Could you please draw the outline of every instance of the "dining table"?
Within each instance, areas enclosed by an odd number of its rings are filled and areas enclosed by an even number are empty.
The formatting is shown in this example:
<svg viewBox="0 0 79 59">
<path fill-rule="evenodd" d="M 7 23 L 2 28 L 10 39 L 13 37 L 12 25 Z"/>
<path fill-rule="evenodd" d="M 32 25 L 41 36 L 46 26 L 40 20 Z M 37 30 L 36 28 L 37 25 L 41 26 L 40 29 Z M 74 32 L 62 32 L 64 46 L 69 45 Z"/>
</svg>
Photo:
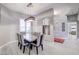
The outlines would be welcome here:
<svg viewBox="0 0 79 59">
<path fill-rule="evenodd" d="M 35 39 L 36 41 L 37 36 L 33 35 L 29 35 L 25 34 L 24 36 L 23 34 L 24 39 L 28 40 L 30 42 L 34 41 Z"/>
<path fill-rule="evenodd" d="M 29 45 L 29 53 L 30 55 L 30 50 L 32 50 L 32 46 L 33 47 L 31 43 L 37 44 L 37 39 L 40 37 L 37 35 L 29 34 L 25 34 L 24 36 L 23 34 L 24 42 L 24 43 L 28 43 Z"/>
</svg>

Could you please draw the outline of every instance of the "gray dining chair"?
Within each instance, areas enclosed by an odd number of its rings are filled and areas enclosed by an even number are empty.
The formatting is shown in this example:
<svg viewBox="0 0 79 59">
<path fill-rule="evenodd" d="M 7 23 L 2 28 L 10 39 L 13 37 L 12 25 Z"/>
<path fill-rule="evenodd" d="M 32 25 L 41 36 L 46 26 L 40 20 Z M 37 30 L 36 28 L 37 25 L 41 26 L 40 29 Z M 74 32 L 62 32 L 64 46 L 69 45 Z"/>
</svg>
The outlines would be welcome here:
<svg viewBox="0 0 79 59">
<path fill-rule="evenodd" d="M 43 40 L 43 34 L 41 35 L 40 36 L 37 40 L 37 44 L 31 43 L 35 48 L 36 46 L 36 51 L 38 55 L 38 49 L 41 45 L 42 51 L 43 49 L 43 42 L 42 44 Z"/>
<path fill-rule="evenodd" d="M 28 47 L 29 44 L 23 36 L 22 34 L 21 37 L 22 42 L 20 48 L 22 49 L 23 47 L 23 54 L 25 52 L 25 48 Z M 26 41 L 26 42 L 25 43 L 25 41 Z"/>
<path fill-rule="evenodd" d="M 22 44 L 21 43 L 20 35 L 21 34 L 17 33 L 18 45 L 18 46 Z"/>
</svg>

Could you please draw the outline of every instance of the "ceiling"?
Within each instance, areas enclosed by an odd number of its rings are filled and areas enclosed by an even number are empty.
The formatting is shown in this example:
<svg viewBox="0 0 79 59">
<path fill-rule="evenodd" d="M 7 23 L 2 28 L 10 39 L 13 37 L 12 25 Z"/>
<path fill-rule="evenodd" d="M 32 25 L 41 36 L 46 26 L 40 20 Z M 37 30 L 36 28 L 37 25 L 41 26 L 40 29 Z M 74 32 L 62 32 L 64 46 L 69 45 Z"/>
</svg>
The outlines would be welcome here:
<svg viewBox="0 0 79 59">
<path fill-rule="evenodd" d="M 27 7 L 27 4 L 29 3 L 3 3 L 3 5 L 12 10 L 22 13 L 30 15 L 35 15 L 39 13 L 40 12 L 42 12 L 40 11 L 47 7 L 52 5 L 49 3 L 41 3 L 43 4 L 39 3 L 33 3 L 33 6 L 31 7 Z"/>
<path fill-rule="evenodd" d="M 27 7 L 27 4 L 29 3 L 5 3 L 1 4 L 12 10 L 18 12 L 25 14 L 32 15 L 36 15 L 41 12 L 47 9 L 53 7 L 51 8 L 55 8 L 54 9 L 55 14 L 59 12 L 60 14 L 62 12 L 63 14 L 64 10 L 65 10 L 65 11 L 70 9 L 73 8 L 79 8 L 79 4 L 77 3 L 31 3 L 34 5 L 31 7 Z"/>
</svg>

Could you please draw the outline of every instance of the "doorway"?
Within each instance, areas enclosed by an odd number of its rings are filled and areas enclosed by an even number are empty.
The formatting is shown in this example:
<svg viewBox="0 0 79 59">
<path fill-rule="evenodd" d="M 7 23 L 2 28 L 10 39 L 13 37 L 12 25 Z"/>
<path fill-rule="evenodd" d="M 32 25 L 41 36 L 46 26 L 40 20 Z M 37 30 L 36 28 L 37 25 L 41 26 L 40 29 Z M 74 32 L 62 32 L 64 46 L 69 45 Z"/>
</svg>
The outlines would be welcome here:
<svg viewBox="0 0 79 59">
<path fill-rule="evenodd" d="M 43 25 L 43 34 L 50 35 L 50 25 Z"/>
</svg>

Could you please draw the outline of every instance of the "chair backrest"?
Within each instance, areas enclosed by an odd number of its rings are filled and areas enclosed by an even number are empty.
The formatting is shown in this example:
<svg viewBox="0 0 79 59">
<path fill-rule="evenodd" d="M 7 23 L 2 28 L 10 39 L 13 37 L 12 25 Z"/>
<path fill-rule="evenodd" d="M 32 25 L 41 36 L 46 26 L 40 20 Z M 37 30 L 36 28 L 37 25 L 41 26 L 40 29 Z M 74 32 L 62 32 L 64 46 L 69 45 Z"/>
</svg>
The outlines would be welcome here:
<svg viewBox="0 0 79 59">
<path fill-rule="evenodd" d="M 25 40 L 27 39 L 25 39 L 23 34 L 21 34 L 20 38 L 21 36 L 21 41 L 22 45 L 26 45 L 28 43 L 25 43 Z"/>
<path fill-rule="evenodd" d="M 17 33 L 18 41 L 18 42 L 22 43 L 21 34 Z"/>
<path fill-rule="evenodd" d="M 17 35 L 18 42 L 20 42 L 20 37 L 18 32 Z"/>
<path fill-rule="evenodd" d="M 43 33 L 40 37 L 40 44 L 42 44 L 43 38 Z"/>
<path fill-rule="evenodd" d="M 37 46 L 40 46 L 42 44 L 43 38 L 43 33 L 42 36 L 41 34 L 37 40 Z"/>
<path fill-rule="evenodd" d="M 24 39 L 22 34 L 20 35 L 21 43 L 24 44 Z"/>
</svg>

